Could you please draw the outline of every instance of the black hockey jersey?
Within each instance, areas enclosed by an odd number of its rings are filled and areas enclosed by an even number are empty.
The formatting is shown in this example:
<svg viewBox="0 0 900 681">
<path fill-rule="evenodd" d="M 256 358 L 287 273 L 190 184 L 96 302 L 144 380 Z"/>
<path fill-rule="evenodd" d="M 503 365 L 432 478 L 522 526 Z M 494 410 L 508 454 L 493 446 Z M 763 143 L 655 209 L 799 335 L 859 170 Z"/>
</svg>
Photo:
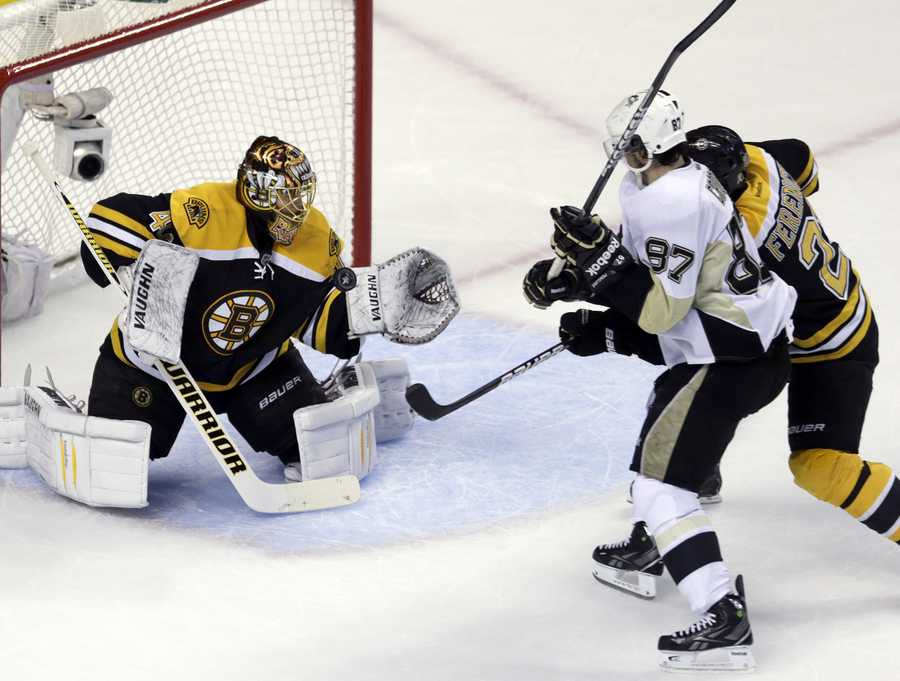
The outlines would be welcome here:
<svg viewBox="0 0 900 681">
<path fill-rule="evenodd" d="M 92 209 L 86 222 L 115 268 L 135 262 L 146 240 L 165 239 L 195 251 L 201 259 L 188 297 L 183 326 L 181 357 L 204 391 L 225 391 L 253 377 L 290 348 L 292 336 L 320 351 L 346 358 L 357 354 L 360 341 L 349 339 L 344 294 L 332 286 L 331 277 L 340 264 L 342 244 L 322 213 L 313 207 L 290 246 L 276 244 L 267 233 L 264 222 L 237 201 L 234 182 L 202 184 L 192 188 L 154 196 L 121 194 L 99 201 Z M 109 336 L 114 352 L 120 360 L 155 375 L 157 371 L 128 344 L 115 321 Z M 81 256 L 92 279 L 105 286 L 105 277 L 84 247 Z"/>
<path fill-rule="evenodd" d="M 859 345 L 871 326 L 873 313 L 869 301 L 850 260 L 837 243 L 829 240 L 807 198 L 819 188 L 818 168 L 809 147 L 800 140 L 786 139 L 745 145 L 749 157 L 748 188 L 737 200 L 736 206 L 746 221 L 764 263 L 797 290 L 798 298 L 793 316 L 794 340 L 791 346 L 791 358 L 794 363 L 819 362 L 843 357 Z"/>
</svg>

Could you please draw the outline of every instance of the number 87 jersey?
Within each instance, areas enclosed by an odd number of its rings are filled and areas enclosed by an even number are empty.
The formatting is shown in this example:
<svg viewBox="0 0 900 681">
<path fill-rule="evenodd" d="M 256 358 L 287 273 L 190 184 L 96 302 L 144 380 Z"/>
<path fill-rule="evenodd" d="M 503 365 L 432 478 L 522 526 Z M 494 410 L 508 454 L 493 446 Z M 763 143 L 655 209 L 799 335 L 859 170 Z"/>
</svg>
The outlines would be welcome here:
<svg viewBox="0 0 900 681">
<path fill-rule="evenodd" d="M 753 360 L 764 354 L 783 331 L 790 333 L 790 320 L 796 298 L 794 290 L 762 264 L 750 232 L 718 180 L 704 165 L 694 162 L 669 171 L 646 186 L 635 172 L 624 176 L 619 193 L 622 214 L 622 243 L 641 266 L 604 292 L 613 306 L 636 322 L 644 331 L 657 335 L 663 358 L 667 366 Z"/>
<path fill-rule="evenodd" d="M 747 172 L 748 187 L 737 200 L 736 205 L 753 236 L 763 262 L 789 282 L 798 292 L 798 302 L 794 315 L 795 337 L 790 349 L 792 363 L 808 363 L 837 359 L 851 353 L 865 337 L 872 324 L 873 313 L 856 271 L 837 243 L 829 240 L 806 197 L 819 189 L 817 166 L 807 145 L 800 140 L 787 139 L 745 145 L 749 160 Z"/>
</svg>

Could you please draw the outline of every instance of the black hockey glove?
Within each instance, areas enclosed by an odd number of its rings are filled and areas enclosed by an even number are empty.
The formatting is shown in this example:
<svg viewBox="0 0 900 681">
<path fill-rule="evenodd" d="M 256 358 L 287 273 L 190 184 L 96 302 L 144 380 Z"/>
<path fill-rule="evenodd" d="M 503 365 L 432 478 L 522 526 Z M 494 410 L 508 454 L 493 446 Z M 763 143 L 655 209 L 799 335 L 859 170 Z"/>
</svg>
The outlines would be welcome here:
<svg viewBox="0 0 900 681">
<path fill-rule="evenodd" d="M 632 350 L 614 328 L 615 324 L 610 324 L 611 310 L 602 311 L 582 309 L 576 311 L 564 313 L 560 318 L 559 335 L 562 342 L 566 344 L 568 350 L 579 356 L 589 356 L 607 352 L 628 355 L 632 354 Z"/>
<path fill-rule="evenodd" d="M 571 206 L 564 206 L 558 209 L 554 207 L 549 211 L 554 222 L 554 232 L 551 245 L 555 253 L 580 271 L 583 286 L 588 297 L 599 292 L 619 278 L 624 270 L 633 264 L 633 259 L 616 234 L 606 226 L 598 216 L 588 216 L 582 209 Z"/>
<path fill-rule="evenodd" d="M 580 287 L 580 272 L 569 265 L 566 265 L 560 275 L 548 282 L 547 275 L 552 265 L 553 260 L 543 260 L 534 264 L 523 279 L 523 292 L 527 301 L 532 305 L 541 309 L 547 309 L 553 302 L 560 301 L 570 302 L 578 300 L 577 294 Z"/>
<path fill-rule="evenodd" d="M 665 361 L 657 337 L 643 331 L 623 314 L 614 309 L 601 311 L 597 310 L 581 309 L 561 315 L 558 335 L 570 351 L 579 356 L 588 356 L 608 352 L 624 355 L 635 355 L 647 362 L 657 365 L 664 365 Z"/>
</svg>

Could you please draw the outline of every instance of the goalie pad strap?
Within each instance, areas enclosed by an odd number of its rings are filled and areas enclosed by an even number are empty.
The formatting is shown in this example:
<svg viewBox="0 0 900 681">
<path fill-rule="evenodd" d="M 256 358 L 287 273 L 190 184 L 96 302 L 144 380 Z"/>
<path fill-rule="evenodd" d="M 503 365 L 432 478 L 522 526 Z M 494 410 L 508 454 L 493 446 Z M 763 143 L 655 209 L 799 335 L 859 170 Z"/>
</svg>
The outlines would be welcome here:
<svg viewBox="0 0 900 681">
<path fill-rule="evenodd" d="M 299 409 L 294 412 L 294 420 L 300 453 L 300 464 L 302 480 L 310 480 L 352 474 L 362 480 L 374 467 L 377 460 L 373 412 L 380 400 L 375 376 L 371 367 L 359 365 L 356 369 L 359 384 L 347 388 L 336 400 Z"/>
<path fill-rule="evenodd" d="M 148 506 L 147 493 L 151 426 L 142 422 L 118 420 L 88 416 L 76 412 L 49 388 L 29 387 L 23 390 L 25 418 L 25 444 L 27 463 L 53 490 L 66 497 L 91 506 L 133 508 Z"/>
<path fill-rule="evenodd" d="M 199 263 L 199 255 L 187 249 L 161 240 L 151 240 L 144 246 L 135 268 L 125 321 L 125 332 L 129 344 L 136 349 L 172 363 L 180 360 L 183 318 L 188 294 Z"/>
</svg>

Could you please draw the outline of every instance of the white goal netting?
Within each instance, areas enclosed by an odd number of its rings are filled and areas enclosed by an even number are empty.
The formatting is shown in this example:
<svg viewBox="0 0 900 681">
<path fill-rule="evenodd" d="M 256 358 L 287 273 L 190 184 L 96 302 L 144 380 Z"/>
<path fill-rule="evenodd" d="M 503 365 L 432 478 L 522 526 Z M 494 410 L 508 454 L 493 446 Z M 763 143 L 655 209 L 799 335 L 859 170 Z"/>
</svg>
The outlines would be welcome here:
<svg viewBox="0 0 900 681">
<path fill-rule="evenodd" d="M 131 35 L 150 26 L 165 26 L 162 36 L 52 73 L 55 96 L 104 86 L 113 94 L 113 101 L 96 116 L 113 132 L 106 172 L 92 183 L 60 177 L 61 186 L 80 210 L 86 212 L 97 199 L 120 192 L 155 194 L 202 182 L 233 179 L 247 146 L 260 134 L 276 135 L 299 146 L 309 154 L 319 179 L 317 203 L 353 251 L 356 68 L 355 25 L 357 3 L 352 0 L 269 0 L 248 6 L 246 0 L 23 0 L 0 6 L 0 58 L 8 74 L 27 72 L 20 64 L 41 64 L 46 57 L 93 46 L 122 45 Z M 25 111 L 17 127 L 7 97 L 21 98 L 35 83 L 24 81 L 5 90 L 3 113 L 4 146 L 13 141 L 2 171 L 0 202 L 2 235 L 39 246 L 61 264 L 72 261 L 79 248 L 78 234 L 21 148 L 34 140 L 48 161 L 54 154 L 54 124 Z M 191 13 L 230 5 L 243 9 L 177 30 L 194 20 Z"/>
</svg>

